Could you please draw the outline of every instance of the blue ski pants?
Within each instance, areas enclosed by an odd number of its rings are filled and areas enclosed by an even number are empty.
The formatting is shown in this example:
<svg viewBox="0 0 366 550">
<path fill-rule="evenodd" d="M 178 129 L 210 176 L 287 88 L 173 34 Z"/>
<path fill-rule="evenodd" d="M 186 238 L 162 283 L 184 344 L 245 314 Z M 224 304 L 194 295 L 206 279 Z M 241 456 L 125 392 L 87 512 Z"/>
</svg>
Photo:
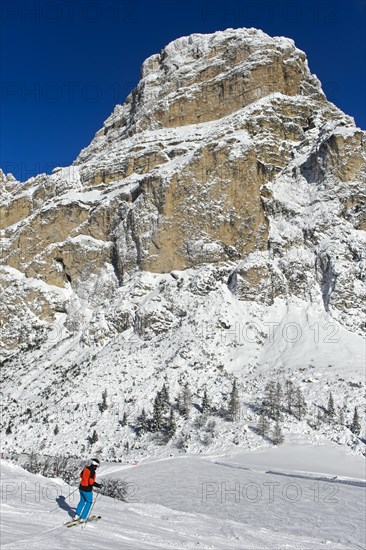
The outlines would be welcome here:
<svg viewBox="0 0 366 550">
<path fill-rule="evenodd" d="M 91 490 L 90 492 L 79 490 L 80 496 L 80 500 L 75 513 L 82 519 L 86 519 L 90 510 L 92 504 L 93 496 L 93 494 Z"/>
</svg>

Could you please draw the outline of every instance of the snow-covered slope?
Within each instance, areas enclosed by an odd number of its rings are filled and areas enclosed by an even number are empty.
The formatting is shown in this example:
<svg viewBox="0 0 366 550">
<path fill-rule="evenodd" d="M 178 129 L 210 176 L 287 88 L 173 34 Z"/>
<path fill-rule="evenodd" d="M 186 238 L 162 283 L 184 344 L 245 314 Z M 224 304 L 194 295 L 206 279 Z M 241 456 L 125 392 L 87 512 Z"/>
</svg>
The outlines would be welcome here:
<svg viewBox="0 0 366 550">
<path fill-rule="evenodd" d="M 305 433 L 309 441 L 318 439 L 311 420 L 320 411 L 325 411 L 330 391 L 335 396 L 337 416 L 343 409 L 345 422 L 320 425 L 319 430 L 330 439 L 350 445 L 356 453 L 364 453 L 365 419 L 363 407 L 365 350 L 362 332 L 365 321 L 365 134 L 354 126 L 354 121 L 326 100 L 317 78 L 310 72 L 305 55 L 288 38 L 271 37 L 255 29 L 230 29 L 210 35 L 193 35 L 176 40 L 143 64 L 141 81 L 122 106 L 118 106 L 73 164 L 19 183 L 1 172 L 0 185 L 1 258 L 0 353 L 4 362 L 2 370 L 4 449 L 87 454 L 92 450 L 107 458 L 124 456 L 127 441 L 133 457 L 145 454 L 170 454 L 182 438 L 190 452 L 241 445 L 254 449 L 264 441 L 254 430 L 266 381 L 292 379 L 302 390 L 308 403 L 308 416 L 301 422 L 285 414 L 284 434 Z M 169 385 L 172 404 L 186 381 L 193 393 L 190 419 L 178 418 L 177 437 L 164 446 L 153 436 L 136 437 L 136 420 L 143 406 L 150 415 L 154 397 L 164 382 Z M 205 387 L 214 406 L 215 437 L 203 437 L 199 407 Z M 230 424 L 223 418 L 234 376 L 238 379 L 242 418 Z M 349 431 L 354 407 L 358 406 L 362 430 L 358 437 Z M 104 389 L 108 396 L 108 408 L 102 413 L 99 406 Z M 94 429 L 100 438 L 93 446 L 87 441 Z M 128 418 L 128 426 L 120 426 L 124 412 Z"/>
<path fill-rule="evenodd" d="M 72 513 L 78 501 L 77 495 L 69 495 L 74 490 L 58 479 L 49 479 L 31 474 L 5 461 L 1 462 L 2 509 L 1 517 L 2 549 L 58 549 L 80 550 L 94 548 L 130 550 L 167 549 L 266 549 L 319 550 L 324 547 L 340 550 L 364 547 L 365 535 L 364 513 L 365 509 L 364 491 L 365 485 L 359 458 L 338 454 L 337 464 L 328 464 L 329 456 L 337 457 L 337 450 L 325 446 L 322 453 L 313 453 L 313 448 L 288 446 L 285 453 L 279 454 L 276 461 L 277 473 L 266 470 L 264 455 L 257 466 L 248 465 L 246 455 L 200 457 L 189 456 L 173 459 L 143 462 L 136 466 L 103 464 L 98 479 L 111 476 L 124 479 L 130 484 L 128 502 L 124 503 L 105 497 L 98 497 L 93 512 L 103 516 L 100 522 L 81 528 L 67 529 L 62 525 Z M 318 473 L 293 471 L 304 452 Z M 349 474 L 346 478 L 332 476 L 338 466 Z M 273 463 L 273 457 L 267 456 L 268 462 Z"/>
</svg>

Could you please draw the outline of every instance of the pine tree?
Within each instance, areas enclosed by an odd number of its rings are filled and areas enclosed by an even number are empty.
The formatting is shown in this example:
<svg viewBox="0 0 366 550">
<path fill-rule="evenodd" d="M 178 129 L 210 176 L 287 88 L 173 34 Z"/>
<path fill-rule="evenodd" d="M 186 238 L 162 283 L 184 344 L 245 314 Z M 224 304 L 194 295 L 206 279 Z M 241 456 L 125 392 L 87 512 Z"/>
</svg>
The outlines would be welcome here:
<svg viewBox="0 0 366 550">
<path fill-rule="evenodd" d="M 320 428 L 320 426 L 324 419 L 324 416 L 320 408 L 318 408 L 316 417 L 315 428 L 318 429 Z"/>
<path fill-rule="evenodd" d="M 125 412 L 124 411 L 122 419 L 121 424 L 123 427 L 127 425 L 127 413 Z"/>
<path fill-rule="evenodd" d="M 283 443 L 284 442 L 284 438 L 279 421 L 277 420 L 274 428 L 272 438 L 273 442 L 275 445 L 279 445 Z"/>
<path fill-rule="evenodd" d="M 332 393 L 330 393 L 328 401 L 327 410 L 327 414 L 329 418 L 329 419 L 333 419 L 335 414 L 334 402 L 333 398 Z"/>
<path fill-rule="evenodd" d="M 298 420 L 301 420 L 304 416 L 306 414 L 307 408 L 306 402 L 301 391 L 299 387 L 295 390 L 294 394 L 293 405 L 293 411 L 295 415 Z"/>
<path fill-rule="evenodd" d="M 59 428 L 57 424 L 54 429 L 54 435 L 57 435 L 59 432 Z"/>
<path fill-rule="evenodd" d="M 355 435 L 359 435 L 361 430 L 361 426 L 360 425 L 358 412 L 357 407 L 355 407 L 354 412 L 352 424 L 351 423 L 350 429 Z"/>
<path fill-rule="evenodd" d="M 286 380 L 285 383 L 285 392 L 286 406 L 288 413 L 292 414 L 293 401 L 294 393 L 294 386 L 292 381 L 290 380 Z"/>
<path fill-rule="evenodd" d="M 281 383 L 277 382 L 275 390 L 274 399 L 274 416 L 276 419 L 280 419 L 282 406 L 283 393 Z"/>
<path fill-rule="evenodd" d="M 6 435 L 10 435 L 12 432 L 11 425 L 10 421 L 6 429 Z"/>
<path fill-rule="evenodd" d="M 153 432 L 157 432 L 161 430 L 162 424 L 162 409 L 161 400 L 159 394 L 157 394 L 154 400 L 153 410 L 152 429 Z"/>
<path fill-rule="evenodd" d="M 239 419 L 240 408 L 239 397 L 239 396 L 236 379 L 234 379 L 234 380 L 230 396 L 228 408 L 228 416 L 231 421 L 234 421 Z"/>
<path fill-rule="evenodd" d="M 31 451 L 28 457 L 28 460 L 24 466 L 29 472 L 34 473 L 38 473 L 40 469 L 40 464 L 38 460 L 38 457 L 35 451 L 31 450 Z"/>
<path fill-rule="evenodd" d="M 204 390 L 204 394 L 202 400 L 201 408 L 201 412 L 204 413 L 209 412 L 210 408 L 209 400 L 208 399 L 206 387 Z"/>
<path fill-rule="evenodd" d="M 91 443 L 91 444 L 95 444 L 97 442 L 99 438 L 97 434 L 96 430 L 94 430 L 92 435 L 90 439 Z"/>
<path fill-rule="evenodd" d="M 166 412 L 169 408 L 170 404 L 170 400 L 168 388 L 164 382 L 162 389 L 160 393 L 161 403 L 163 411 Z"/>
<path fill-rule="evenodd" d="M 186 382 L 183 390 L 182 401 L 182 414 L 186 420 L 187 419 L 188 419 L 190 414 L 190 410 L 191 406 L 192 396 L 190 388 L 188 382 Z"/>
<path fill-rule="evenodd" d="M 276 404 L 276 389 L 275 384 L 272 380 L 266 384 L 264 397 L 262 403 L 262 410 L 268 417 L 275 418 Z"/>
<path fill-rule="evenodd" d="M 176 431 L 176 427 L 177 429 L 175 418 L 173 409 L 171 407 L 170 412 L 170 413 L 167 425 L 167 432 L 170 438 L 173 437 Z"/>
<path fill-rule="evenodd" d="M 176 404 L 176 408 L 180 415 L 183 415 L 183 392 L 179 392 L 175 399 Z"/>
<path fill-rule="evenodd" d="M 342 426 L 344 426 L 345 422 L 344 409 L 342 408 L 339 409 L 338 423 Z"/>
<path fill-rule="evenodd" d="M 269 422 L 265 414 L 263 413 L 262 413 L 259 418 L 257 426 L 258 433 L 263 437 L 267 437 L 268 436 L 269 426 Z"/>
<path fill-rule="evenodd" d="M 139 417 L 138 416 L 137 431 L 138 435 L 141 435 L 146 433 L 148 429 L 148 425 L 147 416 L 144 408 L 143 408 Z"/>
<path fill-rule="evenodd" d="M 107 397 L 107 390 L 105 389 L 102 393 L 102 401 L 99 406 L 100 411 L 103 412 L 108 408 Z"/>
</svg>

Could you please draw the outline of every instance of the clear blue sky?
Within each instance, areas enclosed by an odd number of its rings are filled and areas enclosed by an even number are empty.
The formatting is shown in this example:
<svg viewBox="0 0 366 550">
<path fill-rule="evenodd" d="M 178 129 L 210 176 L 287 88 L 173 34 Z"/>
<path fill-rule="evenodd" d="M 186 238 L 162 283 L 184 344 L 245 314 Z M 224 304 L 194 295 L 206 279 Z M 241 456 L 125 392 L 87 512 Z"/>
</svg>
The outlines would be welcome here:
<svg viewBox="0 0 366 550">
<path fill-rule="evenodd" d="M 69 165 L 89 142 L 117 103 L 121 103 L 138 81 L 141 64 L 146 57 L 159 51 L 173 39 L 196 32 L 206 33 L 231 27 L 257 27 L 272 35 L 292 37 L 299 48 L 306 52 L 312 72 L 317 74 L 329 99 L 354 118 L 360 127 L 366 128 L 366 92 L 365 85 L 366 49 L 366 0 L 225 0 L 3 0 L 0 10 L 1 32 L 1 139 L 0 166 L 22 180 L 41 172 L 50 172 L 54 166 Z"/>
</svg>

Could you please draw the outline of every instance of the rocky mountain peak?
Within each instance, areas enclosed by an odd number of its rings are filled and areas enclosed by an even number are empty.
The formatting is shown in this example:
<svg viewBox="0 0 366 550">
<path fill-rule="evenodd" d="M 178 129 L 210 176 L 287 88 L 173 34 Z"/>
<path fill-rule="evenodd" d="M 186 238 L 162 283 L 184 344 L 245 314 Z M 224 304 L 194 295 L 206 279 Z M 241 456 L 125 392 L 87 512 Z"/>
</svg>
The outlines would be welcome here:
<svg viewBox="0 0 366 550">
<path fill-rule="evenodd" d="M 174 41 L 143 63 L 141 81 L 123 104 L 117 107 L 71 167 L 55 168 L 51 175 L 42 174 L 23 183 L 0 174 L 0 215 L 2 235 L 1 281 L 8 303 L 1 303 L 0 320 L 7 325 L 6 354 L 18 352 L 29 336 L 18 316 L 38 327 L 52 323 L 61 311 L 68 317 L 76 308 L 83 319 L 90 305 L 103 308 L 104 299 L 120 301 L 127 284 L 140 278 L 141 273 L 169 274 L 182 271 L 207 269 L 208 282 L 200 284 L 208 292 L 220 283 L 241 301 L 270 307 L 278 300 L 300 299 L 306 303 L 319 303 L 325 312 L 353 330 L 359 330 L 363 322 L 365 227 L 363 187 L 365 180 L 365 134 L 355 127 L 353 120 L 327 101 L 317 78 L 310 73 L 305 54 L 296 48 L 291 39 L 269 36 L 257 29 L 230 29 L 209 35 L 195 34 Z M 111 320 L 110 331 L 133 328 L 143 333 L 151 313 L 134 305 L 121 324 Z M 27 300 L 17 300 L 21 288 Z"/>
<path fill-rule="evenodd" d="M 320 100 L 325 98 L 318 79 L 310 73 L 305 54 L 296 48 L 292 40 L 281 37 L 271 37 L 258 29 L 228 29 L 228 30 L 211 34 L 194 34 L 174 40 L 158 54 L 152 55 L 143 63 L 140 82 L 122 105 L 118 105 L 97 135 L 97 143 L 125 138 L 141 131 L 176 127 L 216 120 L 236 112 L 254 102 L 277 92 L 289 96 L 301 95 Z M 93 150 L 93 146 L 83 151 L 77 162 L 83 161 Z"/>
</svg>

